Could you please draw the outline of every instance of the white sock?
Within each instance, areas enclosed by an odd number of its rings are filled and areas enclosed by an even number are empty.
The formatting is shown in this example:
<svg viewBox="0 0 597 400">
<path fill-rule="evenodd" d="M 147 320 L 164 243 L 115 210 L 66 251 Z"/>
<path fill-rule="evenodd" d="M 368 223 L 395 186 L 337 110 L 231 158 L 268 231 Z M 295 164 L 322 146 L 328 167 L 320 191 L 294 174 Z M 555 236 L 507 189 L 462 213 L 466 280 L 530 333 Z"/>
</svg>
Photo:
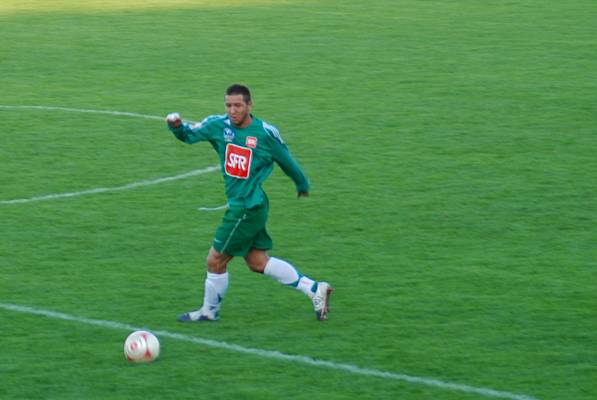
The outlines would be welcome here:
<svg viewBox="0 0 597 400">
<path fill-rule="evenodd" d="M 204 287 L 204 297 L 203 306 L 208 308 L 213 311 L 219 311 L 221 302 L 225 295 L 228 288 L 229 280 L 228 273 L 218 274 L 208 272 Z"/>
<path fill-rule="evenodd" d="M 264 270 L 264 274 L 272 277 L 272 278 L 285 285 L 293 287 L 302 292 L 311 298 L 312 298 L 317 287 L 316 282 L 310 278 L 299 273 L 295 267 L 285 261 L 274 257 L 270 257 Z"/>
</svg>

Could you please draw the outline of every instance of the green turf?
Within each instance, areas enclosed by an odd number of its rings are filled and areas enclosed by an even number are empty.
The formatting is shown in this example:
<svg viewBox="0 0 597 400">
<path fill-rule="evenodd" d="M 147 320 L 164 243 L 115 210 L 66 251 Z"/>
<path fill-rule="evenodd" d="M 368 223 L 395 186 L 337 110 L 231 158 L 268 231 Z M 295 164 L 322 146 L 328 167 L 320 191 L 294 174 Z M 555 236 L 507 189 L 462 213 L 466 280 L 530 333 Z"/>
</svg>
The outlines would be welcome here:
<svg viewBox="0 0 597 400">
<path fill-rule="evenodd" d="M 274 255 L 290 260 L 309 276 L 330 281 L 336 288 L 329 322 L 316 323 L 307 298 L 264 277 L 252 274 L 236 259 L 231 266 L 231 283 L 220 323 L 186 326 L 175 322 L 177 314 L 200 305 L 205 255 L 222 212 L 199 212 L 198 206 L 215 207 L 226 202 L 218 172 L 131 190 L 20 204 L 0 204 L 0 303 L 21 305 L 222 341 L 233 344 L 529 396 L 538 399 L 591 400 L 597 391 L 597 206 L 597 77 L 596 6 L 592 0 L 503 2 L 493 1 L 226 1 L 127 2 L 7 1 L 0 8 L 0 105 L 35 105 L 122 111 L 158 116 L 177 110 L 191 120 L 223 112 L 223 89 L 237 80 L 253 88 L 256 115 L 276 125 L 313 182 L 311 198 L 296 200 L 293 185 L 278 168 L 265 187 L 271 200 L 270 228 L 275 244 Z M 151 365 L 129 366 L 120 354 L 127 332 L 0 309 L 0 399 L 198 399 L 347 399 L 462 400 L 490 398 L 482 395 L 270 359 L 162 338 L 162 359 Z M 209 145 L 186 146 L 175 140 L 159 120 L 51 110 L 0 108 L 0 201 L 115 186 L 181 174 L 218 163 Z"/>
</svg>

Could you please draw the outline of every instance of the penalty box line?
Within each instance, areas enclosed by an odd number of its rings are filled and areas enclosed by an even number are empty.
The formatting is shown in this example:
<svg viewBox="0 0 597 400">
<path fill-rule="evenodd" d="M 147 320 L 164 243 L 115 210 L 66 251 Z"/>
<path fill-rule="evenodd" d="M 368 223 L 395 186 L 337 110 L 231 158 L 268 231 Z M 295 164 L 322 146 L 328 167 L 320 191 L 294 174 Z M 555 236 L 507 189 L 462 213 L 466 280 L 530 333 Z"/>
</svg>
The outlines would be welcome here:
<svg viewBox="0 0 597 400">
<path fill-rule="evenodd" d="M 133 325 L 112 321 L 87 318 L 49 310 L 40 309 L 14 304 L 0 303 L 0 308 L 9 311 L 42 316 L 50 318 L 106 328 L 131 331 L 142 330 L 149 330 L 159 337 L 172 339 L 243 354 L 247 354 L 259 357 L 300 364 L 313 366 L 346 372 L 352 374 L 372 377 L 434 387 L 444 390 L 448 390 L 480 395 L 484 397 L 514 400 L 540 400 L 533 397 L 486 388 L 448 382 L 426 377 L 420 377 L 380 370 L 360 367 L 354 365 L 316 359 L 307 356 L 286 354 L 278 351 L 267 350 L 245 347 L 235 344 L 176 333 L 163 330 L 153 330 L 146 327 L 138 327 Z"/>
<path fill-rule="evenodd" d="M 137 118 L 151 119 L 156 120 L 160 120 L 164 121 L 166 117 L 162 117 L 130 112 L 114 111 L 108 110 L 86 109 L 73 108 L 67 107 L 52 106 L 32 105 L 0 105 L 0 109 L 31 110 L 61 111 L 67 112 L 86 113 L 100 114 L 116 116 L 121 116 Z"/>
<path fill-rule="evenodd" d="M 45 195 L 27 198 L 7 200 L 0 201 L 0 204 L 18 204 L 42 201 L 54 200 L 64 198 L 76 197 L 85 195 L 102 193 L 128 190 L 140 187 L 160 184 L 166 182 L 174 181 L 208 173 L 219 170 L 219 166 L 211 166 L 201 169 L 193 170 L 186 173 L 168 177 L 164 177 L 152 180 L 144 180 L 135 182 L 125 185 L 113 187 L 97 188 L 75 192 L 71 192 Z"/>
<path fill-rule="evenodd" d="M 0 200 L 0 204 L 18 204 L 67 198 L 100 193 L 129 190 L 139 187 L 160 184 L 166 182 L 178 180 L 219 170 L 219 166 L 211 166 L 206 168 L 194 170 L 183 174 L 151 180 L 144 180 L 135 182 L 125 185 L 113 187 L 104 187 L 74 192 L 61 193 L 44 195 L 26 198 L 7 200 Z M 119 116 L 148 119 L 164 121 L 164 117 L 150 115 L 130 112 L 90 109 L 84 109 L 54 106 L 32 105 L 0 105 L 0 109 L 11 110 L 34 110 L 57 111 L 83 113 L 101 114 L 113 116 Z M 202 211 L 213 211 L 210 209 L 202 209 Z"/>
</svg>

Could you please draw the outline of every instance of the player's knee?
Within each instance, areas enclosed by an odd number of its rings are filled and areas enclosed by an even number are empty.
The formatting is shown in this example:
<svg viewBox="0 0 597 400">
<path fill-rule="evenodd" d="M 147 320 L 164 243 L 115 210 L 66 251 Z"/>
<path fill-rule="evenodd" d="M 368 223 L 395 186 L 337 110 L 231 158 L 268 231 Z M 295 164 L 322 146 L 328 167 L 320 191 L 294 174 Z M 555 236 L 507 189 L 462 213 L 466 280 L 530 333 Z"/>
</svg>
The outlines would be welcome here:
<svg viewBox="0 0 597 400">
<path fill-rule="evenodd" d="M 254 272 L 259 273 L 263 273 L 265 268 L 265 265 L 262 265 L 257 263 L 253 263 L 247 262 L 247 266 Z"/>
<path fill-rule="evenodd" d="M 262 273 L 264 272 L 267 263 L 269 258 L 266 252 L 262 251 L 253 250 L 248 253 L 244 258 L 247 265 L 253 272 Z"/>
<path fill-rule="evenodd" d="M 227 264 L 230 258 L 225 257 L 221 254 L 218 254 L 210 251 L 208 255 L 206 260 L 208 272 L 219 274 L 225 273 L 227 268 Z"/>
</svg>

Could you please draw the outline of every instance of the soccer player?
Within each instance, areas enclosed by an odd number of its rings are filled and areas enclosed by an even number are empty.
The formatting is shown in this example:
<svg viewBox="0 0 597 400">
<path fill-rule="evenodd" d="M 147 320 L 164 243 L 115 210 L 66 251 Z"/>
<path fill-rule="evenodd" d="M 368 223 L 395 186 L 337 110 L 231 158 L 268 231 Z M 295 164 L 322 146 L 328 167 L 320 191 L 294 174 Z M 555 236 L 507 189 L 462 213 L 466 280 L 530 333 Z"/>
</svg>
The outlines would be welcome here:
<svg viewBox="0 0 597 400">
<path fill-rule="evenodd" d="M 299 198 L 309 196 L 309 181 L 298 164 L 293 158 L 276 128 L 251 114 L 252 102 L 250 90 L 246 86 L 235 84 L 227 88 L 225 96 L 226 115 L 209 116 L 197 124 L 184 123 L 178 113 L 171 113 L 165 118 L 169 128 L 179 141 L 189 144 L 207 140 L 218 154 L 225 185 L 225 190 L 229 206 L 216 232 L 207 257 L 207 275 L 204 286 L 203 306 L 197 310 L 182 314 L 178 319 L 182 322 L 195 321 L 211 321 L 219 319 L 220 306 L 229 285 L 227 265 L 234 256 L 242 256 L 251 271 L 268 275 L 278 282 L 301 291 L 311 299 L 317 320 L 327 320 L 329 299 L 333 289 L 327 282 L 318 282 L 302 274 L 292 265 L 284 260 L 269 256 L 267 251 L 272 248 L 272 240 L 266 228 L 269 208 L 268 199 L 261 185 L 272 172 L 274 161 L 294 181 Z"/>
</svg>

